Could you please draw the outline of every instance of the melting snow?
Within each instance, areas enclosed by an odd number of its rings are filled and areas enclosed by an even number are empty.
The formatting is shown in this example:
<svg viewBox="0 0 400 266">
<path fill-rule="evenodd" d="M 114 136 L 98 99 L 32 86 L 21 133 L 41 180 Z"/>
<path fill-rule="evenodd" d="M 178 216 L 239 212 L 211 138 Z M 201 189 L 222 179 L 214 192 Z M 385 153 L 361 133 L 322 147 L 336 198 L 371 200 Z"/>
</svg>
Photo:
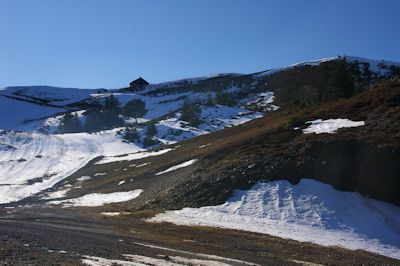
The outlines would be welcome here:
<svg viewBox="0 0 400 266">
<path fill-rule="evenodd" d="M 84 166 L 91 160 L 102 155 L 114 155 L 137 151 L 142 149 L 132 144 L 123 143 L 120 138 L 115 135 L 116 130 L 110 130 L 94 134 L 81 133 L 53 135 L 39 134 L 41 133 L 4 131 L 0 135 L 0 142 L 17 148 L 4 150 L 0 150 L 0 204 L 17 201 L 51 187 Z"/>
<path fill-rule="evenodd" d="M 171 167 L 163 171 L 156 173 L 156 175 L 160 175 L 166 173 L 177 170 L 178 169 L 186 167 L 191 165 L 197 161 L 197 159 L 193 159 L 188 161 L 187 161 L 177 165 Z"/>
<path fill-rule="evenodd" d="M 223 257 L 215 255 L 199 253 L 190 252 L 176 249 L 168 248 L 160 246 L 145 244 L 137 242 L 133 244 L 149 248 L 156 249 L 164 251 L 179 253 L 187 255 L 200 257 L 214 260 L 223 261 L 236 264 L 245 265 L 249 265 L 253 266 L 258 265 L 253 263 L 241 260 L 231 258 Z M 124 256 L 132 256 L 130 255 L 124 254 Z"/>
<path fill-rule="evenodd" d="M 45 200 L 52 199 L 62 198 L 64 197 L 68 194 L 66 193 L 72 189 L 70 188 L 65 189 L 61 190 L 48 193 L 47 194 L 43 199 L 47 199 Z"/>
<path fill-rule="evenodd" d="M 74 198 L 60 201 L 51 201 L 50 204 L 62 204 L 67 207 L 75 206 L 82 207 L 98 206 L 102 206 L 106 204 L 122 202 L 127 201 L 134 199 L 140 195 L 144 191 L 141 189 L 135 189 L 137 190 L 122 192 L 117 192 L 102 194 L 104 193 L 98 193 L 88 194 L 78 198 Z"/>
<path fill-rule="evenodd" d="M 106 157 L 104 158 L 100 161 L 95 164 L 102 164 L 120 161 L 124 161 L 129 160 L 129 161 L 134 160 L 136 160 L 152 156 L 156 156 L 161 155 L 168 152 L 172 150 L 171 148 L 168 148 L 163 150 L 151 152 L 139 152 L 131 154 L 127 154 L 122 156 Z"/>
<path fill-rule="evenodd" d="M 400 208 L 391 204 L 366 198 L 355 192 L 339 192 L 329 185 L 310 179 L 302 179 L 298 185 L 292 185 L 287 181 L 278 181 L 266 183 L 258 183 L 246 191 L 237 191 L 234 196 L 222 205 L 198 208 L 185 208 L 181 210 L 167 212 L 159 214 L 147 221 L 156 222 L 170 222 L 182 225 L 196 225 L 211 226 L 257 232 L 290 239 L 315 243 L 328 246 L 340 246 L 350 249 L 360 249 L 399 259 L 400 255 Z"/>
<path fill-rule="evenodd" d="M 111 259 L 107 259 L 99 257 L 93 256 L 83 256 L 82 263 L 87 265 L 98 266 L 121 265 L 131 266 L 148 265 L 161 265 L 170 266 L 193 265 L 199 265 L 222 266 L 231 265 L 219 261 L 211 260 L 193 259 L 177 256 L 171 256 L 157 255 L 161 258 L 155 258 L 146 256 L 138 255 L 124 254 L 125 260 Z"/>
<path fill-rule="evenodd" d="M 120 212 L 103 212 L 100 214 L 107 216 L 118 216 L 122 213 Z"/>
<path fill-rule="evenodd" d="M 365 121 L 352 121 L 348 119 L 330 119 L 326 120 L 319 119 L 315 120 L 306 122 L 306 124 L 312 124 L 303 130 L 303 133 L 306 134 L 314 133 L 318 134 L 325 133 L 331 133 L 329 134 L 335 133 L 338 129 L 343 128 L 357 127 L 365 125 Z"/>
<path fill-rule="evenodd" d="M 198 148 L 200 149 L 208 146 L 212 144 L 210 143 L 206 143 L 208 144 L 200 145 Z"/>
<path fill-rule="evenodd" d="M 91 179 L 91 177 L 89 176 L 82 176 L 76 179 L 78 180 L 76 181 L 81 182 L 86 181 Z"/>
<path fill-rule="evenodd" d="M 104 172 L 100 172 L 102 173 L 95 173 L 94 176 L 102 176 L 108 174 Z"/>
</svg>

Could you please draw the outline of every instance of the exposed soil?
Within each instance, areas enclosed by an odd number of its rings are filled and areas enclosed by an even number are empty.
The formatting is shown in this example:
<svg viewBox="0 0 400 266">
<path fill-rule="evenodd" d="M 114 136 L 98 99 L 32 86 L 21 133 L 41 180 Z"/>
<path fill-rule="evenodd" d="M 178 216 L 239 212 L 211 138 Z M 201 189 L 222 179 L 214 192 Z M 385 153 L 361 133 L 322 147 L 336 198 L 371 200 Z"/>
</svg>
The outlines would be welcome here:
<svg viewBox="0 0 400 266">
<path fill-rule="evenodd" d="M 169 224 L 156 224 L 144 222 L 142 218 L 151 216 L 155 212 L 137 212 L 117 217 L 106 217 L 99 215 L 99 209 L 93 208 L 77 210 L 71 209 L 45 208 L 23 208 L 8 214 L 0 220 L 0 263 L 16 265 L 79 265 L 83 255 L 96 256 L 111 259 L 124 259 L 121 254 L 134 254 L 157 258 L 169 256 L 183 256 L 189 258 L 202 258 L 195 255 L 200 253 L 228 258 L 261 265 L 292 265 L 312 263 L 328 265 L 395 265 L 400 263 L 396 260 L 362 251 L 351 251 L 340 248 L 326 247 L 268 236 L 260 234 L 239 231 L 214 228 L 177 226 Z M 243 263 L 229 261 L 233 265 L 244 265 Z"/>
</svg>

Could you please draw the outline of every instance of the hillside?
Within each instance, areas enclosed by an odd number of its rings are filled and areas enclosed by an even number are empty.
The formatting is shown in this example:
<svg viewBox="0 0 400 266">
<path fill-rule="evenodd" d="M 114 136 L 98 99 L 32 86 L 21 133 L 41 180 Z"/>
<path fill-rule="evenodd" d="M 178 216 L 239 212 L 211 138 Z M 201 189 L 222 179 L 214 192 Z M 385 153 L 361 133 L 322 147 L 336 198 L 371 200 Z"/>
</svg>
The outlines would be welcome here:
<svg viewBox="0 0 400 266">
<path fill-rule="evenodd" d="M 112 90 L 57 89 L 50 87 L 13 87 L 0 91 L 1 108 L 3 129 L 0 135 L 0 202 L 4 218 L 23 222 L 28 227 L 32 221 L 52 224 L 62 236 L 62 230 L 81 230 L 81 226 L 93 223 L 87 237 L 96 232 L 108 235 L 99 242 L 95 251 L 81 250 L 74 253 L 87 254 L 87 260 L 99 261 L 106 256 L 115 257 L 105 264 L 120 261 L 141 263 L 145 262 L 129 253 L 129 246 L 124 253 L 113 250 L 105 251 L 105 239 L 126 234 L 142 244 L 168 246 L 159 250 L 172 253 L 179 249 L 192 259 L 206 259 L 199 255 L 201 250 L 213 251 L 213 243 L 225 242 L 226 246 L 217 248 L 218 261 L 230 264 L 287 264 L 303 262 L 353 264 L 357 262 L 387 264 L 398 264 L 400 243 L 400 165 L 400 144 L 399 125 L 400 95 L 399 64 L 352 57 L 334 57 L 251 74 L 226 74 L 150 85 L 134 93 L 127 88 Z M 124 108 L 132 100 L 142 100 L 147 111 L 138 117 L 124 115 Z M 66 124 L 68 115 L 79 125 L 72 130 Z M 74 255 L 58 255 L 58 259 L 80 260 Z M 40 251 L 28 248 L 27 253 L 44 258 Z M 96 116 L 99 120 L 95 127 L 88 128 L 88 122 Z M 147 259 L 156 259 L 152 251 L 143 251 Z M 259 248 L 266 244 L 272 251 L 264 254 Z M 10 227 L 9 231 L 18 236 L 21 229 Z M 21 106 L 14 117 L 10 106 Z M 53 240 L 44 237 L 41 241 L 57 245 Z M 73 249 L 64 239 L 59 245 Z M 109 117 L 116 119 L 113 124 L 103 122 Z M 179 262 L 175 254 L 168 254 L 175 263 Z M 246 238 L 242 245 L 232 239 Z M 116 102 L 119 108 L 106 108 Z M 287 254 L 279 246 L 288 246 Z M 221 241 L 220 235 L 232 241 Z M 217 227 L 210 230 L 199 226 Z M 269 238 L 263 234 L 280 238 Z"/>
</svg>

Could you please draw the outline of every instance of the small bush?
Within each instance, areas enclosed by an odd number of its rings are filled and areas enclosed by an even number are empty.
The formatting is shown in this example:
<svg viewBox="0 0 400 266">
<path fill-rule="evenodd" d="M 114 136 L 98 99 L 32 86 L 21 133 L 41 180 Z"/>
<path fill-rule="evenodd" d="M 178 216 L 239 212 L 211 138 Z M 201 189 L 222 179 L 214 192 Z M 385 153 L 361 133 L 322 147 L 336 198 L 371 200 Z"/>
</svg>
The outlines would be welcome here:
<svg viewBox="0 0 400 266">
<path fill-rule="evenodd" d="M 198 126 L 200 123 L 200 109 L 198 105 L 198 104 L 187 101 L 186 100 L 183 104 L 181 111 L 182 112 L 181 119 L 184 121 L 188 122 L 190 126 Z"/>
<path fill-rule="evenodd" d="M 151 137 L 150 138 L 156 135 L 157 133 L 157 129 L 155 125 L 155 123 L 156 122 L 152 121 L 148 124 L 147 129 L 147 133 L 146 131 L 147 137 Z"/>
<path fill-rule="evenodd" d="M 294 116 L 289 119 L 288 123 L 288 127 L 299 127 L 304 125 L 306 121 L 305 115 L 303 114 L 299 114 L 301 115 Z"/>
<path fill-rule="evenodd" d="M 129 127 L 125 128 L 125 129 L 123 138 L 127 141 L 132 142 L 138 141 L 139 139 L 139 135 L 135 127 Z"/>
<path fill-rule="evenodd" d="M 156 145 L 160 143 L 159 141 L 151 137 L 146 137 L 143 142 L 143 145 L 146 147 L 152 146 Z"/>
</svg>

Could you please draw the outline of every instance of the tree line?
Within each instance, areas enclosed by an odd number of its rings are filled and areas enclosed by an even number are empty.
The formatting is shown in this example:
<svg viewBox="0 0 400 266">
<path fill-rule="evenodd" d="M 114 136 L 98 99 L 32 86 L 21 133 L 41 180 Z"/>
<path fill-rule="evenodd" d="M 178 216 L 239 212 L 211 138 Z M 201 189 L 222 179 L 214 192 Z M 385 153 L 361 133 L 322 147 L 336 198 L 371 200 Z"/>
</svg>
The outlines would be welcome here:
<svg viewBox="0 0 400 266">
<path fill-rule="evenodd" d="M 144 102 L 140 99 L 134 99 L 128 102 L 125 106 L 121 107 L 121 105 L 117 98 L 112 95 L 104 99 L 104 104 L 99 104 L 101 103 L 94 104 L 82 114 L 84 118 L 82 122 L 76 113 L 67 113 L 61 118 L 58 130 L 61 133 L 93 132 L 124 126 L 125 124 L 123 117 L 132 117 L 135 119 L 135 123 L 137 126 L 137 118 L 144 116 L 147 112 Z"/>
</svg>

